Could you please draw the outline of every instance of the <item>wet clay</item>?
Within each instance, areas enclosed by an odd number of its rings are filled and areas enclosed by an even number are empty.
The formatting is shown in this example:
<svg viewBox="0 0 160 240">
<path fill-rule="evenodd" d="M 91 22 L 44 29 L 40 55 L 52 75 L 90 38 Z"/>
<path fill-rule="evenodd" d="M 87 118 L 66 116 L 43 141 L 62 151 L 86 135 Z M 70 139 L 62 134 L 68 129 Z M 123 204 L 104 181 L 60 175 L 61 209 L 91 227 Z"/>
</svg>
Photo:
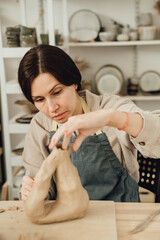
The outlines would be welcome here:
<svg viewBox="0 0 160 240">
<path fill-rule="evenodd" d="M 27 199 L 24 203 L 25 212 L 28 216 L 32 222 L 39 224 L 51 223 L 72 220 L 77 218 L 81 218 L 85 215 L 88 208 L 89 200 L 88 194 L 86 190 L 82 187 L 79 175 L 77 170 L 71 162 L 70 155 L 70 150 L 63 150 L 55 147 L 51 153 L 44 161 L 36 175 L 32 189 Z M 44 201 L 49 191 L 50 182 L 54 172 L 55 176 L 55 180 L 57 188 L 57 197 L 56 201 Z"/>
<path fill-rule="evenodd" d="M 1 213 L 5 212 L 5 209 L 0 209 L 0 213 Z"/>
</svg>

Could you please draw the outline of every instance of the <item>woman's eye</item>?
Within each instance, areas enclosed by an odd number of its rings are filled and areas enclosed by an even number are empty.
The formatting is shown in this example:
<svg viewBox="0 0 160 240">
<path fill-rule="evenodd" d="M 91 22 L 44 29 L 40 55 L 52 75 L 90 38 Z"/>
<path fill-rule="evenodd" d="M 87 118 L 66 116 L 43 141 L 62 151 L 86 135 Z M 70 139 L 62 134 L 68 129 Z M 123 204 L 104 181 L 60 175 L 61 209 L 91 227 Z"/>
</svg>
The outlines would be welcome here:
<svg viewBox="0 0 160 240">
<path fill-rule="evenodd" d="M 42 98 L 38 98 L 40 99 L 35 99 L 34 102 L 41 102 L 45 99 Z"/>
<path fill-rule="evenodd" d="M 60 90 L 55 92 L 54 91 L 53 95 L 57 95 L 62 91 Z"/>
</svg>

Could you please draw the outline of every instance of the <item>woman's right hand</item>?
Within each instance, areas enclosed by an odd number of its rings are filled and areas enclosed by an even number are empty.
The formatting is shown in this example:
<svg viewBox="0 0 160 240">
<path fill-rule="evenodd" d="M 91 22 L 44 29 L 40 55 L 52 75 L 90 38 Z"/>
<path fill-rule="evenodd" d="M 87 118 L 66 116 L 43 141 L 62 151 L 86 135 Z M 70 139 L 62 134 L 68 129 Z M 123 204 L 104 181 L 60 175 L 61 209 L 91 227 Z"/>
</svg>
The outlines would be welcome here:
<svg viewBox="0 0 160 240">
<path fill-rule="evenodd" d="M 28 175 L 27 175 L 23 176 L 20 192 L 20 200 L 26 201 L 24 200 L 26 200 L 28 196 L 31 191 L 34 181 L 34 178 Z"/>
</svg>

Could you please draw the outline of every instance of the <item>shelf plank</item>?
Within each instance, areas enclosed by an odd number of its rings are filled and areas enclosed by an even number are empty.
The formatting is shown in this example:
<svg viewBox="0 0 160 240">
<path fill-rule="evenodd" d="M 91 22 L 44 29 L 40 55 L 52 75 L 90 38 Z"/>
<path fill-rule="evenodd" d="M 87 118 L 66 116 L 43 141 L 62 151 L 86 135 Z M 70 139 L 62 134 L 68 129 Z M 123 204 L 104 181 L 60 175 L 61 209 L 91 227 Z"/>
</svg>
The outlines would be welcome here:
<svg viewBox="0 0 160 240">
<path fill-rule="evenodd" d="M 29 124 L 25 124 L 15 123 L 10 123 L 9 126 L 9 133 L 12 134 L 26 134 L 29 128 Z"/>
<path fill-rule="evenodd" d="M 159 101 L 160 99 L 160 95 L 153 95 L 155 96 L 151 95 L 147 95 L 147 96 L 142 95 L 134 96 L 128 95 L 126 96 L 122 96 L 128 98 L 129 98 L 134 101 Z"/>
<path fill-rule="evenodd" d="M 126 97 L 132 99 L 130 100 L 145 101 L 153 101 L 160 100 L 160 95 L 137 95 L 131 96 L 133 95 L 126 95 L 128 96 L 123 96 L 121 97 Z M 22 92 L 17 81 L 16 80 L 12 80 L 8 82 L 7 85 L 7 91 L 6 89 L 7 94 L 17 94 L 22 93 Z"/>
<path fill-rule="evenodd" d="M 20 113 L 18 114 L 12 118 L 9 122 L 9 133 L 12 134 L 20 134 L 18 133 L 22 134 L 26 134 L 29 128 L 29 125 L 31 124 L 17 123 L 16 120 L 17 118 L 22 117 L 20 116 L 27 114 L 25 113 Z"/>
<path fill-rule="evenodd" d="M 27 48 L 23 47 L 14 47 L 16 48 L 4 47 L 6 48 L 2 48 L 2 56 L 5 58 L 22 58 L 27 51 L 30 50 L 30 47 L 25 47 Z"/>
<path fill-rule="evenodd" d="M 19 197 L 19 188 L 17 188 L 13 187 L 12 190 L 13 197 L 12 195 L 13 199 L 18 199 Z"/>
<path fill-rule="evenodd" d="M 9 47 L 6 47 L 2 48 L 2 54 L 3 58 L 22 58 L 25 54 L 27 52 L 32 48 L 30 47 L 13 47 L 15 48 Z M 56 46 L 64 50 L 68 49 L 66 48 L 68 47 L 61 45 L 63 46 Z"/>
<path fill-rule="evenodd" d="M 11 166 L 21 166 L 22 165 L 21 158 L 22 160 L 22 155 L 17 155 L 13 153 L 11 153 Z"/>
<path fill-rule="evenodd" d="M 71 42 L 69 43 L 69 47 L 101 47 L 118 46 L 139 46 L 156 45 L 160 45 L 160 40 L 144 41 L 140 41 L 141 40 L 137 41 L 115 41 L 99 42 Z"/>
<path fill-rule="evenodd" d="M 69 42 L 69 47 L 96 47 L 119 46 L 139 46 L 156 45 L 160 45 L 160 40 L 153 40 L 151 41 L 117 41 L 99 42 Z M 12 48 L 8 47 L 4 47 L 3 49 L 2 47 L 2 56 L 5 58 L 22 58 L 26 52 L 30 50 L 30 47 L 18 47 Z M 56 46 L 58 47 L 65 50 L 66 47 L 64 46 Z"/>
<path fill-rule="evenodd" d="M 6 93 L 9 94 L 21 94 L 22 92 L 18 83 L 16 79 L 12 80 L 11 80 L 6 83 Z"/>
</svg>

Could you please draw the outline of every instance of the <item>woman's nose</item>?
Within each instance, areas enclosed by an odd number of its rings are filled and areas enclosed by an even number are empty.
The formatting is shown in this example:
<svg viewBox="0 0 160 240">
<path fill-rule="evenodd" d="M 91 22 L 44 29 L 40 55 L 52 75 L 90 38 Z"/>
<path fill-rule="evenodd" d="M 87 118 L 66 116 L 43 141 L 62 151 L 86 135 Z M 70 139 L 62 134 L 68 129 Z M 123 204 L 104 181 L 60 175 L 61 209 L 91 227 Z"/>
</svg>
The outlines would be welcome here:
<svg viewBox="0 0 160 240">
<path fill-rule="evenodd" d="M 50 113 L 51 113 L 55 112 L 58 108 L 58 106 L 55 100 L 54 99 L 50 99 L 46 102 L 48 102 L 48 109 Z"/>
</svg>

